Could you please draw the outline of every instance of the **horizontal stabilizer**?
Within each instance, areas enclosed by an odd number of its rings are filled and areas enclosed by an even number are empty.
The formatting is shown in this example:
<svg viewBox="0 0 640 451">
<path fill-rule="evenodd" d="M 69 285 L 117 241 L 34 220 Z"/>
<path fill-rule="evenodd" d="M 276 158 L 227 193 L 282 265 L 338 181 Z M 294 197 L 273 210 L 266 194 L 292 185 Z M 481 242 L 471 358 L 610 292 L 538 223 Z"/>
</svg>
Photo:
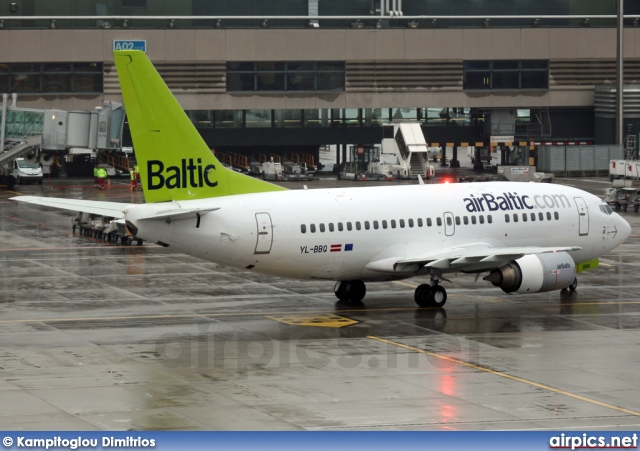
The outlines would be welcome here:
<svg viewBox="0 0 640 451">
<path fill-rule="evenodd" d="M 128 206 L 133 204 L 114 202 L 61 198 L 29 196 L 19 196 L 8 199 L 15 201 L 22 202 L 55 208 L 79 212 L 77 211 L 115 218 L 124 218 L 124 212 Z"/>
</svg>

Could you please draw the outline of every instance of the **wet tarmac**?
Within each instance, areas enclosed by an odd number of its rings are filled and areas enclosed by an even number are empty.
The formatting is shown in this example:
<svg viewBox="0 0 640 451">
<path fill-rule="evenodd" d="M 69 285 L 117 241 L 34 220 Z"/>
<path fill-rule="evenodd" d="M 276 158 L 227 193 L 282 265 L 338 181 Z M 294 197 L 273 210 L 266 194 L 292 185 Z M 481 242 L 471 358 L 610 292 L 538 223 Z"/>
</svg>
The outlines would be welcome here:
<svg viewBox="0 0 640 451">
<path fill-rule="evenodd" d="M 55 180 L 0 193 L 0 400 L 0 429 L 53 430 L 230 430 L 439 430 L 638 429 L 640 425 L 640 283 L 636 273 L 640 268 L 640 213 L 622 212 L 635 229 L 629 241 L 601 259 L 601 268 L 580 274 L 578 292 L 564 295 L 558 292 L 510 296 L 471 276 L 453 277 L 445 309 L 419 309 L 413 303 L 413 290 L 422 280 L 369 284 L 365 308 L 346 310 L 336 307 L 332 283 L 280 279 L 218 266 L 151 244 L 123 246 L 71 233 L 71 213 L 8 202 L 15 193 L 142 202 L 142 194 L 129 192 L 126 180 L 113 180 L 110 189 L 96 193 L 91 180 Z M 557 180 L 600 193 L 607 180 Z M 316 180 L 310 188 L 345 182 Z"/>
</svg>

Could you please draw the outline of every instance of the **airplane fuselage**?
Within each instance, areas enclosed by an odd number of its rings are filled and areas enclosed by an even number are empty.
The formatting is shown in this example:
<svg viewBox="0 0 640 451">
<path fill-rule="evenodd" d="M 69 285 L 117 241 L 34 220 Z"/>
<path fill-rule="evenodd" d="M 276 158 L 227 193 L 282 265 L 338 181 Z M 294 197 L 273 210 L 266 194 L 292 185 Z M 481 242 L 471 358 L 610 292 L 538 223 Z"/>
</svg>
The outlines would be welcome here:
<svg viewBox="0 0 640 451">
<path fill-rule="evenodd" d="M 485 183 L 298 190 L 231 196 L 212 199 L 129 206 L 125 217 L 138 228 L 138 236 L 150 241 L 165 243 L 173 249 L 221 264 L 274 275 L 304 279 L 313 278 L 335 280 L 385 280 L 412 277 L 416 271 L 394 272 L 371 270 L 369 263 L 389 259 L 401 259 L 465 245 L 484 244 L 492 247 L 541 246 L 575 246 L 581 249 L 569 253 L 575 262 L 587 261 L 600 256 L 616 247 L 627 235 L 628 224 L 616 214 L 607 212 L 600 198 L 575 188 L 552 184 L 494 182 Z M 160 221 L 137 220 L 152 213 L 175 209 L 178 205 L 183 208 L 220 208 L 196 218 Z"/>
</svg>

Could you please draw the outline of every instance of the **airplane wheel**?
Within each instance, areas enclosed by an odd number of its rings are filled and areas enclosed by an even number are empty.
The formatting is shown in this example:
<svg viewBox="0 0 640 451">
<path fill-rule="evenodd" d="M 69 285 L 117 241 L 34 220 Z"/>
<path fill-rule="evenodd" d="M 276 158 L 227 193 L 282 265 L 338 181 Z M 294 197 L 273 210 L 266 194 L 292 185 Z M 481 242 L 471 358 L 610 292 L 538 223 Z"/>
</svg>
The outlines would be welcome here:
<svg viewBox="0 0 640 451">
<path fill-rule="evenodd" d="M 431 307 L 437 307 L 439 308 L 444 306 L 447 300 L 447 295 L 446 291 L 441 285 L 435 285 L 431 287 L 429 294 L 430 302 Z"/>
<path fill-rule="evenodd" d="M 568 289 L 573 292 L 574 291 L 576 291 L 578 283 L 577 278 L 574 278 L 574 280 L 571 285 L 569 285 Z"/>
<path fill-rule="evenodd" d="M 355 303 L 359 303 L 365 297 L 366 293 L 366 287 L 364 283 L 358 279 L 354 281 L 348 281 L 346 284 L 346 290 L 345 290 L 349 300 Z"/>
<path fill-rule="evenodd" d="M 428 298 L 428 295 L 431 287 L 427 284 L 421 284 L 415 289 L 414 299 L 418 306 L 423 307 L 428 307 L 430 306 Z"/>
<path fill-rule="evenodd" d="M 347 282 L 342 281 L 342 282 L 338 281 L 340 282 L 336 282 L 336 284 L 334 288 L 334 292 L 337 298 L 341 301 L 346 301 L 348 300 L 348 296 L 346 292 L 346 286 Z"/>
</svg>

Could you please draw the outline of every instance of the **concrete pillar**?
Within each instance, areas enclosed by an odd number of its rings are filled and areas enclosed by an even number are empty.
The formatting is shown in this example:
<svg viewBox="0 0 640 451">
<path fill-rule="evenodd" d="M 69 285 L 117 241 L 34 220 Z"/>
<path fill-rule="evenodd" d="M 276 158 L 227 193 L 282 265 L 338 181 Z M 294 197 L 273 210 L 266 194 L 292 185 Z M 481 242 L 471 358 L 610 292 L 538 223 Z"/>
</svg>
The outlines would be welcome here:
<svg viewBox="0 0 640 451">
<path fill-rule="evenodd" d="M 452 159 L 450 162 L 450 167 L 454 168 L 458 168 L 460 167 L 460 163 L 458 159 L 458 150 L 457 148 L 458 146 L 454 144 L 453 148 L 453 152 Z"/>
</svg>

